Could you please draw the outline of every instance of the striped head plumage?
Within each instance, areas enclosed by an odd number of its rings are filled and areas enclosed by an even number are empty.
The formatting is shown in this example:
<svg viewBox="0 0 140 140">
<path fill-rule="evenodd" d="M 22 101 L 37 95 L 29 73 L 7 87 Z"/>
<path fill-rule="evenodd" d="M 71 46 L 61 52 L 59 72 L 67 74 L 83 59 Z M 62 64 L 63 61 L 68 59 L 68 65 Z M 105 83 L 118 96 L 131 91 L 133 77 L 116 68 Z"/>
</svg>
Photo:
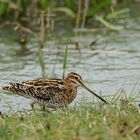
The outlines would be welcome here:
<svg viewBox="0 0 140 140">
<path fill-rule="evenodd" d="M 65 79 L 65 81 L 72 85 L 73 86 L 77 87 L 81 86 L 81 82 L 83 81 L 82 78 L 79 74 L 72 72 L 70 73 L 69 73 Z"/>
</svg>

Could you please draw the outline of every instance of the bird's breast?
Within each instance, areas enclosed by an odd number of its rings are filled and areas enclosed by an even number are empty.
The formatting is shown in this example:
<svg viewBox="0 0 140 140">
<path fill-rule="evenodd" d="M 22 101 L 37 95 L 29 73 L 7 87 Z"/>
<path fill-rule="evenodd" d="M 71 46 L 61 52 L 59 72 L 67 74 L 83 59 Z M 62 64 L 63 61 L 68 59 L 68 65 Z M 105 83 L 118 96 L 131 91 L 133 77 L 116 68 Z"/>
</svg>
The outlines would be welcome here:
<svg viewBox="0 0 140 140">
<path fill-rule="evenodd" d="M 77 89 L 76 88 L 72 88 L 70 89 L 65 91 L 63 95 L 62 95 L 65 100 L 69 103 L 71 103 L 75 98 L 77 94 Z"/>
</svg>

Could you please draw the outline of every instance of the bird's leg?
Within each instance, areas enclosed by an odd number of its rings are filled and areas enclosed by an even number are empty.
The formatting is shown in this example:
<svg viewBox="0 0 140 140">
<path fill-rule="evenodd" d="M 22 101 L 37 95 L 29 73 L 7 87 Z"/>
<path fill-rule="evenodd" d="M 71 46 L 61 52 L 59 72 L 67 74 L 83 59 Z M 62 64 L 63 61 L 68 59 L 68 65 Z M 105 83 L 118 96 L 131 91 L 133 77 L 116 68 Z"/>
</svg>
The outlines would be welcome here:
<svg viewBox="0 0 140 140">
<path fill-rule="evenodd" d="M 43 112 L 44 111 L 45 113 L 46 108 L 44 104 L 42 107 Z"/>
<path fill-rule="evenodd" d="M 48 109 L 46 111 L 46 106 L 44 105 L 43 104 L 42 109 L 43 113 L 42 111 L 43 116 L 47 114 L 45 113 L 50 113 Z"/>
<path fill-rule="evenodd" d="M 42 111 L 45 113 L 50 113 L 51 112 L 47 107 L 46 105 L 42 105 Z"/>
<path fill-rule="evenodd" d="M 31 109 L 32 107 L 33 112 L 35 112 L 35 108 L 34 107 L 35 103 L 38 103 L 33 101 L 31 104 Z"/>
<path fill-rule="evenodd" d="M 32 103 L 31 101 L 31 107 L 33 112 L 35 112 L 35 106 L 34 105 L 38 102 L 33 101 Z M 45 112 L 46 108 L 44 104 L 41 108 L 41 110 Z"/>
</svg>

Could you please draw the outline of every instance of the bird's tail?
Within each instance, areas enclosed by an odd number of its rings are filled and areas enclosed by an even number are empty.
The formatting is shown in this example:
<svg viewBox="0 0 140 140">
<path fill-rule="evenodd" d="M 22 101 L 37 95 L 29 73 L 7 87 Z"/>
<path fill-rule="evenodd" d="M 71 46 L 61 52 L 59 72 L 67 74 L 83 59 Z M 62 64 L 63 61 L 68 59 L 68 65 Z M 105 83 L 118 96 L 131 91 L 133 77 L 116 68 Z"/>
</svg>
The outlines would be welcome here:
<svg viewBox="0 0 140 140">
<path fill-rule="evenodd" d="M 7 86 L 0 87 L 0 91 L 11 93 L 15 94 L 19 94 L 18 93 L 17 83 L 11 83 L 9 84 L 11 85 Z"/>
<path fill-rule="evenodd" d="M 25 85 L 21 83 L 10 83 L 10 85 L 8 86 L 0 87 L 0 91 L 2 91 L 8 93 L 16 94 L 22 96 L 24 96 L 28 98 L 29 96 L 33 96 L 34 91 L 35 90 L 31 88 L 26 86 L 27 85 Z"/>
<path fill-rule="evenodd" d="M 15 88 L 11 86 L 3 86 L 5 87 L 0 87 L 0 91 L 11 93 L 12 93 L 16 94 L 17 92 Z"/>
</svg>

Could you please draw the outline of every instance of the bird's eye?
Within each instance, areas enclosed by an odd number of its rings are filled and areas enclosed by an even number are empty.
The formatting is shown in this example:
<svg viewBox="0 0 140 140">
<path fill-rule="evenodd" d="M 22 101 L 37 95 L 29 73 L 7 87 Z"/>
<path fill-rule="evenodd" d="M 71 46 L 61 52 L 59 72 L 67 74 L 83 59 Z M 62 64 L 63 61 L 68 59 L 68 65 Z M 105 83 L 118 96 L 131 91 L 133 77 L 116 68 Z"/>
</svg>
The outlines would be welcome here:
<svg viewBox="0 0 140 140">
<path fill-rule="evenodd" d="M 77 79 L 78 79 L 78 77 L 74 77 Z"/>
</svg>

